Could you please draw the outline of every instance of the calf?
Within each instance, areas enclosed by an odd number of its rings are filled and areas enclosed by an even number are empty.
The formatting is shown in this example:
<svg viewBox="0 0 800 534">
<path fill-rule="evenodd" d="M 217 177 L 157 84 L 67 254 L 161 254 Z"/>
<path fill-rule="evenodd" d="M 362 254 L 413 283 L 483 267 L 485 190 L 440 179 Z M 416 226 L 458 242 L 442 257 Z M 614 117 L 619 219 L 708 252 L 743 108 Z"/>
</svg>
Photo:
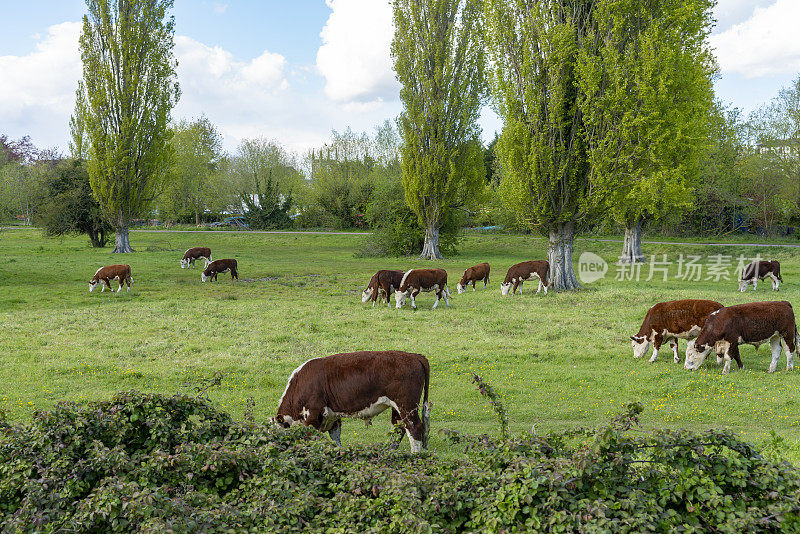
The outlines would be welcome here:
<svg viewBox="0 0 800 534">
<path fill-rule="evenodd" d="M 473 292 L 475 289 L 475 285 L 477 281 L 483 281 L 485 289 L 489 282 L 490 267 L 488 263 L 482 263 L 466 269 L 460 281 L 457 285 L 457 293 L 460 294 L 464 292 L 469 284 L 472 283 Z"/>
<path fill-rule="evenodd" d="M 236 279 L 238 280 L 237 260 L 233 259 L 223 259 L 219 260 L 216 260 L 210 263 L 205 269 L 201 275 L 201 281 L 204 282 L 208 280 L 215 281 L 219 273 L 224 273 L 230 271 L 231 275 L 231 280 Z"/>
<path fill-rule="evenodd" d="M 800 342 L 791 303 L 783 301 L 741 304 L 723 308 L 710 314 L 702 328 L 693 346 L 688 348 L 684 368 L 692 370 L 698 369 L 712 349 L 724 353 L 724 362 L 723 373 L 729 373 L 731 358 L 736 361 L 740 369 L 744 368 L 739 353 L 739 344 L 752 344 L 757 346 L 769 340 L 773 357 L 769 369 L 770 373 L 775 371 L 782 346 L 786 355 L 787 363 L 787 371 L 793 369 L 793 356 Z"/>
<path fill-rule="evenodd" d="M 131 266 L 124 264 L 118 264 L 99 268 L 89 282 L 89 291 L 92 292 L 98 284 L 101 284 L 101 293 L 107 286 L 110 291 L 113 291 L 111 286 L 110 281 L 115 279 L 119 281 L 119 286 L 117 292 L 121 291 L 123 284 L 127 284 L 127 291 L 131 291 L 131 285 L 133 281 L 131 274 Z"/>
<path fill-rule="evenodd" d="M 763 280 L 768 277 L 771 278 L 773 291 L 777 291 L 780 283 L 782 279 L 780 271 L 780 264 L 777 260 L 765 261 L 754 261 L 747 265 L 742 272 L 739 281 L 739 288 L 740 292 L 744 292 L 747 288 L 748 284 L 752 283 L 755 292 L 758 280 Z"/>
<path fill-rule="evenodd" d="M 397 270 L 380 270 L 372 277 L 367 287 L 362 293 L 362 302 L 366 302 L 372 299 L 372 306 L 374 307 L 376 300 L 381 296 L 385 299 L 388 306 L 391 307 L 390 300 L 391 295 L 400 285 L 404 272 Z"/>
<path fill-rule="evenodd" d="M 404 274 L 399 287 L 395 292 L 396 308 L 400 309 L 403 305 L 408 297 L 410 297 L 412 308 L 416 309 L 415 298 L 420 292 L 430 292 L 432 291 L 436 293 L 436 300 L 433 306 L 434 310 L 438 305 L 440 300 L 443 296 L 448 307 L 449 305 L 449 297 L 451 296 L 447 287 L 447 273 L 444 269 L 437 268 L 433 269 L 412 269 Z"/>
<path fill-rule="evenodd" d="M 680 359 L 678 353 L 678 339 L 685 339 L 690 340 L 697 337 L 709 314 L 723 307 L 721 303 L 708 300 L 687 299 L 660 303 L 653 306 L 648 311 L 640 328 L 638 334 L 630 337 L 635 358 L 639 358 L 645 355 L 651 343 L 653 347 L 653 352 L 649 362 L 655 362 L 661 345 L 668 340 L 674 356 L 674 363 L 678 363 Z"/>
<path fill-rule="evenodd" d="M 412 452 L 418 452 L 423 448 L 427 449 L 429 422 L 428 390 L 430 373 L 428 361 L 424 355 L 397 351 L 367 351 L 337 354 L 328 357 L 311 359 L 292 372 L 280 401 L 278 411 L 274 421 L 284 427 L 300 423 L 328 433 L 337 444 L 341 445 L 341 417 L 362 418 L 368 426 L 373 418 L 390 407 L 392 424 L 402 423 L 409 438 Z"/>
<path fill-rule="evenodd" d="M 549 281 L 549 275 L 550 269 L 549 262 L 545 260 L 537 260 L 519 263 L 509 268 L 505 279 L 501 286 L 501 294 L 506 297 L 513 285 L 513 293 L 515 294 L 518 287 L 522 285 L 524 281 L 533 278 L 538 278 L 539 282 L 537 294 L 544 288 L 545 295 L 547 294 Z"/>
<path fill-rule="evenodd" d="M 194 267 L 195 261 L 202 258 L 204 261 L 204 268 L 208 267 L 208 264 L 212 262 L 213 260 L 211 256 L 211 249 L 207 247 L 195 247 L 187 250 L 180 262 L 181 268 L 187 268 L 190 264 L 193 269 Z"/>
</svg>

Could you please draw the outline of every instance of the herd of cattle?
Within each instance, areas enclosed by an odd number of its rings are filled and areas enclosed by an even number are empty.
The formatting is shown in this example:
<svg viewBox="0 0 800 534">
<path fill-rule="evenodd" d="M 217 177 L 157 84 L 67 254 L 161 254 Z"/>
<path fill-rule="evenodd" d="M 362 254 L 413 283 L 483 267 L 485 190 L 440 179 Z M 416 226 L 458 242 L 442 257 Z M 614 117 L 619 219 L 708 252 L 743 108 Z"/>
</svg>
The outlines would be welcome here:
<svg viewBox="0 0 800 534">
<path fill-rule="evenodd" d="M 187 250 L 180 262 L 181 268 L 194 267 L 197 260 L 204 259 L 204 269 L 201 275 L 201 282 L 217 280 L 218 274 L 231 272 L 231 279 L 238 279 L 238 265 L 235 259 L 212 260 L 210 247 L 195 247 Z M 133 280 L 131 273 L 131 268 L 127 263 L 100 267 L 89 282 L 89 291 L 91 292 L 101 283 L 101 293 L 107 287 L 112 292 L 111 281 L 116 280 L 120 283 L 116 292 L 120 292 L 125 284 L 129 293 Z"/>
<path fill-rule="evenodd" d="M 430 405 L 428 399 L 430 365 L 424 355 L 397 351 L 366 351 L 310 359 L 292 372 L 280 401 L 275 423 L 284 427 L 302 423 L 328 433 L 335 442 L 341 444 L 341 418 L 346 417 L 361 418 L 368 426 L 375 416 L 390 408 L 392 424 L 401 423 L 409 438 L 412 453 L 427 447 Z M 793 356 L 800 346 L 800 340 L 791 303 L 784 301 L 757 302 L 726 307 L 718 301 L 687 299 L 655 304 L 647 313 L 638 333 L 630 337 L 635 359 L 644 356 L 652 345 L 653 351 L 649 361 L 654 362 L 662 345 L 669 342 L 675 363 L 679 363 L 678 339 L 688 340 L 684 369 L 697 370 L 713 349 L 724 374 L 729 372 L 731 359 L 743 368 L 738 345 L 750 344 L 756 347 L 769 342 L 773 354 L 768 372 L 775 372 L 782 348 L 787 358 L 787 370 L 793 369 Z M 422 292 L 435 292 L 435 309 L 443 297 L 447 305 L 451 296 L 447 287 L 447 271 L 436 269 L 382 270 L 375 273 L 362 293 L 362 302 L 384 300 L 391 307 L 390 297 L 394 292 L 396 308 L 401 308 L 408 299 L 416 310 L 415 298 Z M 550 268 L 546 260 L 521 262 L 509 268 L 501 287 L 501 295 L 515 293 L 526 280 L 538 280 L 537 292 L 548 291 Z M 213 260 L 209 247 L 196 247 L 187 250 L 180 262 L 181 268 L 194 267 L 195 261 L 204 259 L 203 282 L 216 280 L 218 274 L 230 271 L 232 280 L 238 278 L 236 259 Z M 745 267 L 739 281 L 739 290 L 744 292 L 751 283 L 755 291 L 758 280 L 771 279 L 773 290 L 777 290 L 782 278 L 778 261 L 757 261 Z M 89 283 L 91 291 L 99 284 L 112 290 L 110 281 L 119 280 L 118 293 L 126 284 L 129 292 L 133 281 L 130 265 L 111 265 L 99 269 Z M 467 268 L 456 287 L 460 295 L 471 284 L 474 292 L 477 282 L 483 282 L 484 290 L 490 282 L 490 267 L 487 262 Z"/>
</svg>

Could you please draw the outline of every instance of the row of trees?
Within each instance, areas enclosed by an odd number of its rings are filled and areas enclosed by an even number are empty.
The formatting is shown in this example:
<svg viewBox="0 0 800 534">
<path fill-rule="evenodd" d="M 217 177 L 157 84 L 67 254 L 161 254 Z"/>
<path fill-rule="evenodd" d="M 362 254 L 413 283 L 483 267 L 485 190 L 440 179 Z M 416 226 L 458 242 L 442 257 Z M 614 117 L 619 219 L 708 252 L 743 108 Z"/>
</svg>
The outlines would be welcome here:
<svg viewBox="0 0 800 534">
<path fill-rule="evenodd" d="M 385 229 L 386 242 L 409 234 L 408 249 L 421 242 L 423 258 L 441 258 L 440 240 L 450 241 L 466 214 L 482 213 L 546 235 L 555 288 L 578 288 L 571 264 L 575 233 L 611 221 L 626 228 L 622 261 L 641 261 L 640 235 L 645 224 L 693 224 L 705 227 L 709 221 L 703 211 L 690 209 L 700 202 L 724 204 L 734 222 L 748 204 L 750 217 L 757 207 L 765 227 L 798 211 L 798 87 L 790 88 L 744 123 L 735 112 L 714 105 L 711 81 L 716 65 L 708 45 L 713 0 L 395 0 L 392 52 L 403 108 L 395 129 L 387 122 L 373 136 L 334 132 L 332 143 L 297 158 L 275 142 L 258 139 L 244 141 L 232 157 L 223 153 L 220 134 L 206 117 L 171 125 L 170 111 L 181 94 L 175 78 L 174 20 L 168 16 L 172 0 L 89 0 L 80 42 L 84 70 L 71 123 L 75 178 L 84 167 L 100 218 L 116 229 L 115 252 L 131 251 L 127 232 L 133 219 L 157 211 L 161 219 L 200 222 L 212 212 L 244 212 L 251 225 L 263 227 L 322 224 L 342 227 L 375 226 Z M 6 147 L 2 169 L 13 168 L 29 182 L 55 158 L 37 154 L 21 159 Z M 481 145 L 477 117 L 487 100 L 503 119 L 503 130 L 487 149 Z M 31 218 L 31 194 L 11 179 L 3 179 L 3 187 L 14 186 L 15 211 Z M 64 192 L 63 184 L 51 190 L 51 197 Z"/>
</svg>

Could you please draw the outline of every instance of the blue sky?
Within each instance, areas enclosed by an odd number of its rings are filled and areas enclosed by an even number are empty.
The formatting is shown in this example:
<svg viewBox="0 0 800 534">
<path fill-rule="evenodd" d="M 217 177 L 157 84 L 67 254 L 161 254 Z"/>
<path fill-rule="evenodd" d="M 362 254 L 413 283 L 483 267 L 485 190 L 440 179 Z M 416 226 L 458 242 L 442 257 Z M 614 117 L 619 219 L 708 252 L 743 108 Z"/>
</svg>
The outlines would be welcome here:
<svg viewBox="0 0 800 534">
<path fill-rule="evenodd" d="M 400 110 L 388 49 L 392 31 L 390 10 L 385 0 L 254 0 L 176 0 L 173 12 L 176 20 L 176 52 L 180 65 L 178 73 L 183 95 L 173 115 L 176 120 L 205 114 L 223 131 L 226 147 L 232 151 L 243 138 L 262 137 L 276 139 L 297 152 L 325 143 L 332 129 L 342 130 L 349 126 L 358 131 L 370 131 L 384 120 L 396 117 Z M 81 71 L 77 42 L 85 6 L 83 0 L 43 0 L 6 6 L 0 28 L 0 132 L 15 138 L 30 134 L 37 146 L 57 146 L 66 151 L 68 135 L 68 118 L 74 102 L 74 90 Z M 800 74 L 800 41 L 795 26 L 800 17 L 800 0 L 720 0 L 714 14 L 719 22 L 710 41 L 717 51 L 721 73 L 715 85 L 718 96 L 748 113 L 774 96 Z M 488 111 L 481 120 L 485 138 L 490 138 L 501 123 Z"/>
</svg>

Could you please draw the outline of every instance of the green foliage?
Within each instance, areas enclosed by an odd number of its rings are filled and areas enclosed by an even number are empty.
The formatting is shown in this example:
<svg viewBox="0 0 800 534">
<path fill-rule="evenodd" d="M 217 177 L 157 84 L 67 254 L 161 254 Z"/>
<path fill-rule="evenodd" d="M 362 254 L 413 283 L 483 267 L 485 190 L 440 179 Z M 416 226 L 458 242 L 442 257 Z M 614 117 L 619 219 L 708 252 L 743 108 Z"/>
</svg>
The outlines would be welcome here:
<svg viewBox="0 0 800 534">
<path fill-rule="evenodd" d="M 796 531 L 800 526 L 800 474 L 791 465 L 764 457 L 727 431 L 690 432 L 682 430 L 632 431 L 643 408 L 634 403 L 608 424 L 595 429 L 578 429 L 542 436 L 525 435 L 498 442 L 487 436 L 468 436 L 450 431 L 448 439 L 465 449 L 462 457 L 447 460 L 425 453 L 412 456 L 383 446 L 338 448 L 311 428 L 280 429 L 269 423 L 235 422 L 204 400 L 183 395 L 169 397 L 131 392 L 116 394 L 111 400 L 84 404 L 64 403 L 18 426 L 0 425 L 0 519 L 3 531 L 182 532 L 198 531 L 323 532 L 665 532 L 676 531 L 755 532 Z"/>
<path fill-rule="evenodd" d="M 218 200 L 225 197 L 219 194 L 220 166 L 223 156 L 221 135 L 207 117 L 202 117 L 193 121 L 182 121 L 175 127 L 170 140 L 171 157 L 172 162 L 169 179 L 164 192 L 161 196 L 159 204 L 161 217 L 166 220 L 178 220 L 185 217 L 186 212 L 192 215 L 194 224 L 200 224 L 203 212 L 213 209 L 220 210 L 228 207 Z"/>
<path fill-rule="evenodd" d="M 83 160 L 74 159 L 60 163 L 47 183 L 47 197 L 38 210 L 35 220 L 43 229 L 46 235 L 55 236 L 73 233 L 87 234 L 93 247 L 104 247 L 106 243 L 106 236 L 112 229 L 102 216 L 99 204 L 93 197 L 88 173 Z"/>
<path fill-rule="evenodd" d="M 589 189 L 589 168 L 585 138 L 585 127 L 582 123 L 577 65 L 579 50 L 584 45 L 592 20 L 593 2 L 564 2 L 553 0 L 531 3 L 524 0 L 485 0 L 487 45 L 491 56 L 491 87 L 496 108 L 505 123 L 498 144 L 498 154 L 503 170 L 502 197 L 528 226 L 545 232 L 564 223 L 587 218 L 586 200 Z"/>
<path fill-rule="evenodd" d="M 284 229 L 292 227 L 292 221 L 290 216 L 293 202 L 291 194 L 284 197 L 278 190 L 270 174 L 263 180 L 258 177 L 254 177 L 254 194 L 242 194 L 241 199 L 245 209 L 244 214 L 245 220 L 251 228 L 261 230 Z"/>
<path fill-rule="evenodd" d="M 420 225 L 425 231 L 425 246 L 422 257 L 440 258 L 438 238 L 440 229 L 452 211 L 467 205 L 484 182 L 483 148 L 480 143 L 477 122 L 485 86 L 484 73 L 485 62 L 482 32 L 481 6 L 479 0 L 398 0 L 393 3 L 395 32 L 392 47 L 395 73 L 402 86 L 400 96 L 404 108 L 398 120 L 400 135 L 402 139 L 401 154 L 403 183 L 406 201 L 417 216 Z"/>
<path fill-rule="evenodd" d="M 508 427 L 508 415 L 500 394 L 479 375 L 473 374 L 473 382 L 483 397 L 487 398 L 496 414 L 500 428 L 502 438 L 505 440 L 509 438 Z"/>
<path fill-rule="evenodd" d="M 105 216 L 124 236 L 114 251 L 130 252 L 126 233 L 132 219 L 145 213 L 156 198 L 164 181 L 168 152 L 170 112 L 180 96 L 173 53 L 174 43 L 174 19 L 166 17 L 173 0 L 87 0 L 88 14 L 84 16 L 80 45 L 83 68 L 83 78 L 73 120 L 73 144 L 76 148 L 78 129 L 84 131 L 90 145 L 88 153 L 89 172 L 92 188 Z"/>
<path fill-rule="evenodd" d="M 595 6 L 589 40 L 599 44 L 595 47 L 583 47 L 579 52 L 577 79 L 580 89 L 580 109 L 585 126 L 594 202 L 609 210 L 615 221 L 631 229 L 641 219 L 657 219 L 676 214 L 691 204 L 692 196 L 691 177 L 698 173 L 698 160 L 708 142 L 708 118 L 713 102 L 712 76 L 717 68 L 707 38 L 711 30 L 713 0 L 656 0 L 644 2 L 637 0 L 598 0 Z"/>
</svg>

